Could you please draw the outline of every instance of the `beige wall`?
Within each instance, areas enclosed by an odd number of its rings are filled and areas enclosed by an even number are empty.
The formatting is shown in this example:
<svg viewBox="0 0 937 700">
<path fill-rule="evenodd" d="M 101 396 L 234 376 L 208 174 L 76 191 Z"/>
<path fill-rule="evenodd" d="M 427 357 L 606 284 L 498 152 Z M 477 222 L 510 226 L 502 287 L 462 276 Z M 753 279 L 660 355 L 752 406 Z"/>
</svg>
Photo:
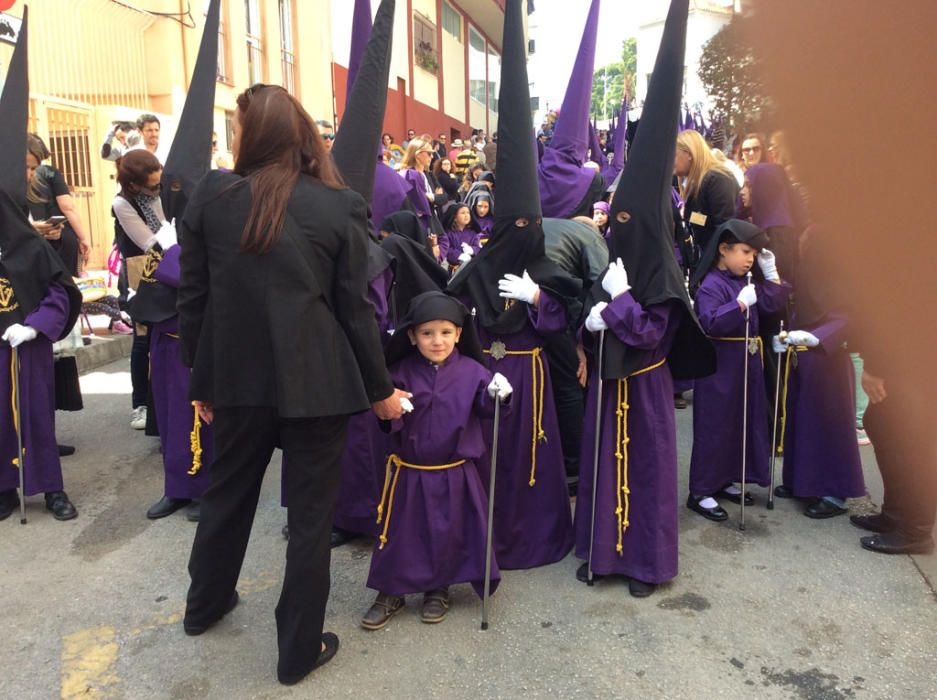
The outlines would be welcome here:
<svg viewBox="0 0 937 700">
<path fill-rule="evenodd" d="M 466 84 L 465 79 L 465 24 L 463 20 L 463 43 L 459 42 L 446 31 L 442 32 L 442 43 L 441 52 L 444 69 L 444 79 L 443 83 L 444 95 L 444 105 L 446 114 L 461 121 L 465 119 Z"/>
</svg>

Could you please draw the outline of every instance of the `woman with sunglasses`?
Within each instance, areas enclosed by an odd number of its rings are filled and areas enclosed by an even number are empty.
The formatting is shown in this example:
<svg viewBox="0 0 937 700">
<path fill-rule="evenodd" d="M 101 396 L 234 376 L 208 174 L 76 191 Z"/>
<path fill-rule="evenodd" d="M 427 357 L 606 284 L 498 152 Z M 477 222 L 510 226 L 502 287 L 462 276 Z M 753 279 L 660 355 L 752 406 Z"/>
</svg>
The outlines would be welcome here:
<svg viewBox="0 0 937 700">
<path fill-rule="evenodd" d="M 238 96 L 233 125 L 234 171 L 208 173 L 191 194 L 179 229 L 181 273 L 177 304 L 183 361 L 192 368 L 190 394 L 203 421 L 213 426 L 215 451 L 210 484 L 201 501 L 200 518 L 189 563 L 191 579 L 183 625 L 187 635 L 202 635 L 238 604 L 236 585 L 243 563 L 265 471 L 277 446 L 289 464 L 283 484 L 289 496 L 287 564 L 276 615 L 279 655 L 277 674 L 281 683 L 292 685 L 335 656 L 339 643 L 337 635 L 322 632 L 330 582 L 330 537 L 349 416 L 372 407 L 380 420 L 401 418 L 400 397 L 410 395 L 395 389 L 384 362 L 380 334 L 368 296 L 368 248 L 367 207 L 363 197 L 345 187 L 313 121 L 297 100 L 281 87 L 257 85 Z"/>
<path fill-rule="evenodd" d="M 446 234 L 438 218 L 437 208 L 449 201 L 444 190 L 430 168 L 434 152 L 431 140 L 427 134 L 415 138 L 410 141 L 398 172 L 407 181 L 408 199 L 419 219 L 421 225 L 428 235 L 433 249 L 433 255 L 439 256 L 438 240 Z"/>
</svg>

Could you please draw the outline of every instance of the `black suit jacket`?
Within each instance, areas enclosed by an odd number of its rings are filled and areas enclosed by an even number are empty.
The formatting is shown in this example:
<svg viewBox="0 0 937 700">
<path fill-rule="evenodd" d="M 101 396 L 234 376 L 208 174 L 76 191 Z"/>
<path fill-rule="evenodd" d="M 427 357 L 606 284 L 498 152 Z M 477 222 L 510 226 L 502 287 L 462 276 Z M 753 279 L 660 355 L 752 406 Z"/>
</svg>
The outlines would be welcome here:
<svg viewBox="0 0 937 700">
<path fill-rule="evenodd" d="M 184 362 L 193 369 L 189 398 L 213 402 L 216 407 L 275 407 L 281 417 L 314 417 L 355 413 L 392 394 L 393 384 L 385 366 L 379 332 L 367 294 L 367 251 L 366 206 L 364 200 L 351 190 L 334 190 L 307 176 L 302 175 L 289 201 L 287 218 L 279 239 L 265 256 L 241 252 L 239 243 L 251 203 L 250 185 L 238 175 L 213 171 L 201 181 L 188 204 L 181 229 L 181 276 L 178 296 L 179 328 Z"/>
<path fill-rule="evenodd" d="M 684 221 L 694 236 L 696 243 L 701 249 L 705 249 L 715 230 L 724 222 L 734 217 L 740 188 L 734 177 L 712 169 L 703 176 L 698 194 L 688 197 L 684 209 Z M 706 216 L 706 224 L 701 226 L 693 223 L 689 220 L 695 211 Z"/>
</svg>

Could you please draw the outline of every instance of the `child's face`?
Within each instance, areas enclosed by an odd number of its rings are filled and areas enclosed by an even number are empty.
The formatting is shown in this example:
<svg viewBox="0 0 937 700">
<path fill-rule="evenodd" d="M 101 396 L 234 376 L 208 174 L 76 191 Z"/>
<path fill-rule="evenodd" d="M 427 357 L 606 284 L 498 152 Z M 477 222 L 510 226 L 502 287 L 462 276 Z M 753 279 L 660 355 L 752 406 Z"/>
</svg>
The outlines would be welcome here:
<svg viewBox="0 0 937 700">
<path fill-rule="evenodd" d="M 489 202 L 485 200 L 479 200 L 475 205 L 475 210 L 478 217 L 482 218 L 488 215 L 490 208 Z"/>
<path fill-rule="evenodd" d="M 593 215 L 593 220 L 596 225 L 601 228 L 608 222 L 608 216 L 605 212 L 600 209 L 595 209 Z"/>
<path fill-rule="evenodd" d="M 441 364 L 452 354 L 453 350 L 461 335 L 461 328 L 449 321 L 443 320 L 434 320 L 419 325 L 415 328 L 407 331 L 412 344 L 416 346 L 423 357 L 436 364 Z"/>
<path fill-rule="evenodd" d="M 467 207 L 463 207 L 459 209 L 456 215 L 455 220 L 460 226 L 464 228 L 470 223 L 471 219 L 470 211 Z"/>
<path fill-rule="evenodd" d="M 719 264 L 720 269 L 725 269 L 729 271 L 734 275 L 738 277 L 745 276 L 753 267 L 757 254 L 757 250 L 745 243 L 721 243 L 719 246 L 720 257 Z"/>
</svg>

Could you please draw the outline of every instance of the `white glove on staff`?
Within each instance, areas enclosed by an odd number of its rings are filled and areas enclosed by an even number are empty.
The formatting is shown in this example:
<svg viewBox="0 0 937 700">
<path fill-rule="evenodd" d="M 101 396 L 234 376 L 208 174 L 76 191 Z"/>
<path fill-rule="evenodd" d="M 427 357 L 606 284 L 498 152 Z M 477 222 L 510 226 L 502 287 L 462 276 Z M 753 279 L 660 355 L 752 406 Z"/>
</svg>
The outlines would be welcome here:
<svg viewBox="0 0 937 700">
<path fill-rule="evenodd" d="M 602 281 L 602 287 L 610 296 L 612 300 L 631 289 L 628 279 L 627 273 L 620 257 L 617 260 L 610 263 L 607 271 Z"/>
<path fill-rule="evenodd" d="M 531 279 L 526 270 L 524 270 L 522 278 L 512 274 L 506 274 L 503 279 L 499 281 L 499 288 L 501 297 L 525 302 L 529 304 L 533 304 L 539 291 L 539 286 Z"/>
<path fill-rule="evenodd" d="M 37 339 L 38 333 L 34 328 L 20 324 L 13 324 L 7 328 L 2 337 L 2 340 L 8 343 L 13 349 L 22 344 Z"/>
<path fill-rule="evenodd" d="M 496 398 L 500 401 L 503 401 L 512 395 L 513 389 L 510 383 L 505 376 L 498 372 L 496 372 L 487 388 L 488 393 L 492 398 Z"/>
<path fill-rule="evenodd" d="M 754 284 L 747 284 L 740 292 L 737 297 L 737 301 L 743 306 L 743 310 L 746 310 L 757 303 L 757 293 Z"/>
<path fill-rule="evenodd" d="M 590 332 L 595 333 L 607 329 L 608 327 L 604 319 L 602 318 L 601 313 L 608 305 L 605 301 L 597 303 L 590 311 L 585 322 L 585 328 Z"/>
<path fill-rule="evenodd" d="M 414 407 L 411 401 L 406 397 L 401 396 L 400 399 L 400 404 L 402 409 L 404 413 L 409 413 L 413 411 Z"/>
<path fill-rule="evenodd" d="M 156 240 L 164 252 L 165 251 L 178 244 L 177 234 L 175 226 L 175 220 L 172 222 L 168 222 L 164 221 L 160 229 L 155 235 Z"/>
<path fill-rule="evenodd" d="M 811 348 L 817 347 L 820 343 L 819 339 L 810 332 L 798 330 L 788 332 L 787 341 L 789 345 L 798 346 L 805 346 Z"/>
<path fill-rule="evenodd" d="M 776 264 L 776 257 L 769 249 L 764 249 L 757 255 L 757 262 L 766 280 L 773 282 L 780 282 L 780 278 Z"/>
<path fill-rule="evenodd" d="M 782 342 L 777 334 L 772 337 L 772 349 L 775 354 L 782 354 L 787 351 L 787 347 L 786 341 Z"/>
</svg>

